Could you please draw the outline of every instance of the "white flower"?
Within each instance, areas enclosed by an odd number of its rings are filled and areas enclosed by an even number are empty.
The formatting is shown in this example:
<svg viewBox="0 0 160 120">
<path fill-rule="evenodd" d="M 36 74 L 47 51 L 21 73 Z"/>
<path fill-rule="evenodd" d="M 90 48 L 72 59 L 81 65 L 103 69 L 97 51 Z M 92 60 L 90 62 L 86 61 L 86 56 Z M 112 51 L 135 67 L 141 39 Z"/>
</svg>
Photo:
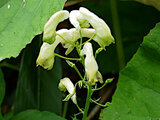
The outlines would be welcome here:
<svg viewBox="0 0 160 120">
<path fill-rule="evenodd" d="M 52 44 L 51 45 L 45 42 L 42 44 L 39 55 L 36 62 L 37 66 L 39 65 L 43 67 L 44 69 L 48 69 L 48 70 L 52 69 L 54 63 L 54 59 L 55 55 L 54 57 L 54 51 L 56 47 L 59 43 L 60 41 L 57 40 Z"/>
<path fill-rule="evenodd" d="M 109 46 L 110 44 L 115 42 L 113 36 L 112 37 L 111 32 L 108 26 L 104 21 L 105 20 L 103 20 L 93 13 L 91 12 L 87 9 L 83 7 L 82 6 L 79 10 L 84 19 L 86 19 L 92 26 L 95 30 L 96 36 L 95 35 L 96 40 L 101 47 L 104 48 L 106 47 L 104 46 Z"/>
<path fill-rule="evenodd" d="M 48 43 L 51 44 L 55 41 L 56 33 L 56 28 L 58 24 L 59 23 L 63 21 L 69 17 L 69 12 L 65 10 L 60 10 L 62 11 L 59 11 L 52 15 L 51 17 L 45 25 L 44 27 L 43 40 L 43 41 Z"/>
<path fill-rule="evenodd" d="M 69 19 L 71 23 L 76 29 L 80 30 L 81 27 L 85 27 L 86 28 L 90 27 L 90 25 L 87 20 L 85 20 L 78 10 L 72 10 L 69 15 Z"/>
<path fill-rule="evenodd" d="M 103 79 L 102 76 L 98 70 L 98 66 L 96 61 L 93 55 L 93 53 L 92 44 L 88 42 L 88 43 L 85 44 L 81 52 L 81 55 L 86 55 L 85 62 L 85 69 L 87 76 L 88 81 L 91 85 L 95 85 L 96 82 L 100 81 L 100 83 L 103 83 Z"/>
<path fill-rule="evenodd" d="M 104 50 L 105 48 L 105 46 L 109 46 L 110 44 L 115 42 L 113 36 L 112 37 L 111 32 L 107 24 L 100 18 L 96 15 L 85 8 L 81 7 L 79 10 L 78 12 L 78 10 L 74 10 L 70 12 L 69 19 L 72 25 L 78 30 L 79 30 L 83 27 L 89 27 L 89 25 L 90 23 L 95 30 L 95 37 L 93 38 Z"/>
<path fill-rule="evenodd" d="M 79 38 L 80 40 L 80 34 L 78 30 L 74 28 L 70 29 L 63 29 L 56 31 L 58 32 L 55 32 L 61 36 L 58 36 L 57 34 L 56 39 L 60 39 L 58 40 L 61 41 L 62 46 L 65 48 L 67 48 L 67 51 L 65 53 L 67 56 L 74 48 L 75 43 Z M 86 37 L 89 38 L 93 36 L 95 32 L 95 30 L 91 28 L 83 28 L 81 29 L 82 33 L 82 37 Z M 62 36 L 64 38 L 59 37 Z"/>
<path fill-rule="evenodd" d="M 70 94 L 74 94 L 73 96 L 71 98 L 74 104 L 77 104 L 76 96 L 76 92 L 75 95 L 74 93 L 74 86 L 70 79 L 66 77 L 66 78 L 61 79 L 58 87 L 60 90 L 65 92 L 67 90 L 69 93 Z"/>
</svg>

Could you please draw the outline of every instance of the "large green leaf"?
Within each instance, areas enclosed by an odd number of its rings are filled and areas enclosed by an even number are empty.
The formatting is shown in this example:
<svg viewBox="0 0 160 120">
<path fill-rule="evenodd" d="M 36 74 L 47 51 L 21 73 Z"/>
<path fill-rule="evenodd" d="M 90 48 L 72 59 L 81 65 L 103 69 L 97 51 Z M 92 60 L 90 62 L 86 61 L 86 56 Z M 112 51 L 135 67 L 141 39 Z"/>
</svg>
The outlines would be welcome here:
<svg viewBox="0 0 160 120">
<path fill-rule="evenodd" d="M 113 97 L 112 105 L 111 105 L 107 108 L 104 111 L 104 119 L 102 120 L 156 120 L 160 119 L 160 23 L 156 25 L 156 26 L 144 39 L 143 43 L 129 63 L 127 65 L 124 70 L 120 72 L 120 74 L 116 92 L 114 96 Z"/>
<path fill-rule="evenodd" d="M 58 86 L 59 80 L 62 78 L 60 60 L 58 59 L 55 60 L 55 64 L 52 70 L 48 71 L 41 68 L 37 68 L 36 65 L 36 59 L 38 55 L 40 47 L 37 43 L 39 42 L 38 37 L 34 39 L 32 44 L 28 46 L 25 50 L 22 58 L 20 70 L 18 83 L 16 95 L 15 104 L 15 113 L 17 113 L 23 111 L 27 109 L 34 109 L 45 110 L 57 113 L 58 114 L 60 114 L 61 106 L 62 93 L 59 91 Z"/>
<path fill-rule="evenodd" d="M 56 115 L 57 114 L 51 113 L 46 111 L 42 112 L 35 110 L 29 110 L 22 112 L 12 118 L 11 120 L 67 120 L 61 117 Z"/>
<path fill-rule="evenodd" d="M 44 25 L 47 21 L 50 16 L 56 12 L 62 9 L 64 4 L 65 0 L 9 0 L 4 6 L 0 8 L 0 16 L 1 14 L 0 21 L 0 60 L 2 60 L 6 58 L 15 57 L 19 54 L 22 49 L 26 46 L 26 44 L 30 43 L 34 36 L 41 33 L 43 31 L 43 27 Z"/>
<path fill-rule="evenodd" d="M 0 106 L 1 104 L 5 94 L 5 84 L 3 74 L 1 68 L 0 71 Z M 1 107 L 0 110 L 0 120 L 2 119 L 1 111 Z"/>
</svg>

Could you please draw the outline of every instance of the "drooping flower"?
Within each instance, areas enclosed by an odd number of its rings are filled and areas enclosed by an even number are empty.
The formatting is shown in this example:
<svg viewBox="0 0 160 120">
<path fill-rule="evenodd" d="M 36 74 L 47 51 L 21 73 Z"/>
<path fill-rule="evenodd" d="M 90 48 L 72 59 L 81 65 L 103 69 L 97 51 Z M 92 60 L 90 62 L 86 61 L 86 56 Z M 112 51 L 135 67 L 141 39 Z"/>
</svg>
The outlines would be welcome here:
<svg viewBox="0 0 160 120">
<path fill-rule="evenodd" d="M 41 46 L 39 55 L 36 62 L 37 66 L 39 66 L 39 65 L 43 67 L 44 69 L 48 69 L 48 70 L 52 69 L 54 63 L 54 59 L 55 55 L 54 56 L 54 51 L 56 47 L 59 43 L 61 41 L 57 40 L 52 44 L 49 44 L 45 42 L 43 42 L 42 46 Z"/>
<path fill-rule="evenodd" d="M 105 21 L 98 17 L 98 16 L 91 12 L 87 9 L 83 7 L 82 6 L 79 10 L 84 19 L 86 19 L 92 26 L 95 30 L 96 36 L 95 35 L 96 40 L 101 47 L 104 48 L 106 47 L 104 46 L 109 46 L 110 44 L 115 42 L 113 36 L 111 34 L 110 28 L 108 26 L 105 22 Z"/>
<path fill-rule="evenodd" d="M 93 38 L 104 50 L 105 48 L 105 46 L 109 46 L 110 44 L 115 42 L 113 36 L 112 37 L 111 32 L 108 26 L 104 21 L 105 20 L 103 20 L 93 13 L 91 12 L 87 9 L 83 7 L 82 7 L 78 10 L 80 11 L 76 10 L 72 11 L 69 16 L 69 19 L 71 23 L 75 28 L 79 30 L 84 26 L 84 27 L 89 26 L 90 23 L 95 30 L 95 37 Z"/>
<path fill-rule="evenodd" d="M 98 66 L 96 61 L 93 55 L 93 53 L 92 44 L 88 42 L 88 43 L 85 44 L 81 52 L 81 55 L 86 55 L 85 60 L 85 71 L 87 75 L 88 82 L 92 85 L 96 85 L 94 84 L 99 81 L 101 83 L 103 83 L 103 79 L 102 76 L 98 70 Z"/>
<path fill-rule="evenodd" d="M 69 93 L 70 94 L 74 94 L 73 96 L 71 98 L 74 104 L 77 104 L 76 96 L 76 92 L 75 95 L 74 93 L 74 86 L 70 79 L 66 77 L 66 78 L 61 79 L 59 84 L 58 87 L 60 90 L 65 92 L 67 90 Z"/>
<path fill-rule="evenodd" d="M 59 11 L 52 15 L 51 17 L 45 25 L 44 27 L 43 40 L 43 41 L 48 43 L 51 44 L 55 41 L 56 35 L 56 28 L 59 23 L 63 21 L 69 17 L 69 12 L 65 10 L 60 10 L 62 11 Z"/>
</svg>

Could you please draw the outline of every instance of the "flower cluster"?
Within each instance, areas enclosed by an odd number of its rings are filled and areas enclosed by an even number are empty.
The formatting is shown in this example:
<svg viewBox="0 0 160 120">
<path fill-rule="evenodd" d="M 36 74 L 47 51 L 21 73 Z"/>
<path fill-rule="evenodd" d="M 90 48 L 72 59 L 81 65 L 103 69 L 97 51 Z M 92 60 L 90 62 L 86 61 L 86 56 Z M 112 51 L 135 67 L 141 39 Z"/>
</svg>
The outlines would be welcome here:
<svg viewBox="0 0 160 120">
<path fill-rule="evenodd" d="M 85 58 L 80 60 L 83 62 L 84 59 L 85 74 L 87 76 L 83 78 L 85 82 L 85 78 L 90 85 L 95 85 L 95 83 L 99 81 L 101 83 L 103 83 L 103 79 L 101 74 L 98 69 L 98 65 L 95 59 L 93 52 L 92 44 L 88 41 L 93 40 L 98 43 L 101 48 L 105 50 L 105 47 L 110 45 L 110 44 L 115 42 L 110 30 L 108 26 L 103 20 L 93 13 L 91 12 L 87 9 L 83 7 L 82 7 L 78 10 L 74 10 L 69 13 L 68 11 L 64 10 L 62 10 L 54 14 L 45 25 L 44 28 L 43 39 L 43 43 L 41 47 L 39 55 L 37 59 L 36 63 L 44 68 L 49 70 L 53 68 L 55 55 L 55 49 L 59 43 L 61 43 L 63 47 L 67 49 L 65 53 L 65 55 L 67 55 L 71 53 L 74 48 L 79 49 L 79 52 L 80 58 Z M 76 97 L 74 90 L 75 87 L 69 78 L 62 78 L 64 79 L 60 80 L 59 87 L 60 90 L 65 91 L 67 90 L 71 96 L 73 103 L 77 104 Z M 74 26 L 74 28 L 68 29 L 63 29 L 56 31 L 56 28 L 58 24 L 68 18 L 69 18 L 70 23 Z M 90 38 L 89 40 L 83 43 L 82 44 L 82 40 L 79 44 L 78 40 L 84 38 L 82 37 Z M 81 49 L 81 46 L 83 46 L 83 49 Z"/>
</svg>

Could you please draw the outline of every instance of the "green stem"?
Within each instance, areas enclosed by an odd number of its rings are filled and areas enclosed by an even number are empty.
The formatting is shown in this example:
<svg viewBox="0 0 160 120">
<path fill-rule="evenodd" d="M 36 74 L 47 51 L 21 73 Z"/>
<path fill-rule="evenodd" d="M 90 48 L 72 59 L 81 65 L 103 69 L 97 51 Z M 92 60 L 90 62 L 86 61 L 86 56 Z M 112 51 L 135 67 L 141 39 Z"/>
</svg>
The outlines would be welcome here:
<svg viewBox="0 0 160 120">
<path fill-rule="evenodd" d="M 0 67 L 6 67 L 12 69 L 16 71 L 19 71 L 19 67 L 8 63 L 6 62 L 3 63 L 2 64 L 1 62 Z"/>
<path fill-rule="evenodd" d="M 113 23 L 113 25 L 116 41 L 116 47 L 118 56 L 119 68 L 122 69 L 125 65 L 125 58 L 123 49 L 123 45 L 122 41 L 120 28 L 119 19 L 118 15 L 117 8 L 116 0 L 110 0 L 111 11 Z"/>
<path fill-rule="evenodd" d="M 109 78 L 111 79 L 107 79 L 104 84 L 100 87 L 95 89 L 92 89 L 93 93 L 95 91 L 97 91 L 101 89 L 107 85 L 108 84 L 112 82 L 113 80 L 113 78 Z"/>
<path fill-rule="evenodd" d="M 80 108 L 78 104 L 76 104 L 77 107 L 82 114 L 84 114 L 84 111 Z"/>
<path fill-rule="evenodd" d="M 89 109 L 91 96 L 92 96 L 92 89 L 91 85 L 88 84 L 88 90 L 87 97 L 86 101 L 85 108 L 82 120 L 87 120 L 87 114 Z"/>
<path fill-rule="evenodd" d="M 91 101 L 92 102 L 102 107 L 107 107 L 107 105 L 103 105 L 99 103 L 92 99 L 90 99 Z"/>
<path fill-rule="evenodd" d="M 62 36 L 61 35 L 56 33 L 56 35 L 57 35 L 63 39 L 66 43 L 69 43 L 75 47 L 75 44 L 67 40 Z"/>
<path fill-rule="evenodd" d="M 66 116 L 66 115 L 68 108 L 68 103 L 70 102 L 64 102 L 64 104 L 62 116 L 64 119 Z"/>
<path fill-rule="evenodd" d="M 54 55 L 64 59 L 71 60 L 75 60 L 80 61 L 82 59 L 78 58 L 70 58 L 60 55 L 56 53 L 54 53 Z"/>
<path fill-rule="evenodd" d="M 81 46 L 87 43 L 88 42 L 89 42 L 94 38 L 96 34 L 94 34 L 90 39 L 86 41 L 82 44 L 81 45 Z"/>
<path fill-rule="evenodd" d="M 73 67 L 76 71 L 82 80 L 83 80 L 83 78 L 81 74 L 75 64 Z"/>
<path fill-rule="evenodd" d="M 39 111 L 40 107 L 40 68 L 38 68 L 37 75 L 38 75 L 37 78 L 38 76 L 37 81 L 37 108 Z"/>
</svg>

